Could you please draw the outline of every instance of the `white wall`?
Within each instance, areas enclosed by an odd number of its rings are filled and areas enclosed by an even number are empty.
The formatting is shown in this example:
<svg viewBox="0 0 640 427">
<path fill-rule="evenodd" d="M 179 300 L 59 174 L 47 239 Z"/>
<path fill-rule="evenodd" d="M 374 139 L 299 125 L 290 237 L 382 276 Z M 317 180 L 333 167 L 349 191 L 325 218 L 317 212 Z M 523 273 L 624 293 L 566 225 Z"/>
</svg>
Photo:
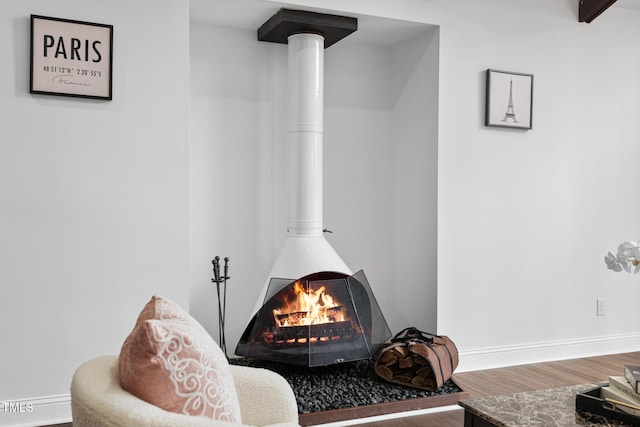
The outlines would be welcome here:
<svg viewBox="0 0 640 427">
<path fill-rule="evenodd" d="M 436 32 L 425 32 L 395 46 L 385 46 L 351 43 L 348 38 L 325 50 L 324 177 L 324 225 L 333 232 L 326 237 L 353 271 L 363 269 L 392 331 L 414 324 L 435 331 L 435 229 L 437 116 L 422 120 L 437 106 L 437 78 L 425 85 L 422 73 L 431 76 L 437 73 L 437 51 L 427 49 Z M 257 42 L 255 31 L 191 22 L 191 47 L 192 114 L 191 123 L 191 311 L 217 339 L 217 296 L 211 281 L 211 258 L 229 256 L 231 267 L 227 298 L 227 345 L 230 356 L 247 323 L 265 280 L 286 234 L 287 211 L 285 145 L 286 141 L 287 45 Z M 415 169 L 427 181 L 416 185 L 414 176 L 406 173 Z M 413 256 L 415 248 L 429 247 L 429 253 Z M 419 202 L 430 199 L 424 216 Z M 424 133 L 422 124 L 434 126 Z M 419 126 L 408 122 L 407 117 L 412 117 Z M 398 287 L 398 277 L 407 279 Z M 406 209 L 395 209 L 399 201 Z M 429 300 L 423 304 L 416 294 Z M 395 148 L 403 146 L 402 155 Z M 433 62 L 423 59 L 431 55 Z"/>
<path fill-rule="evenodd" d="M 188 308 L 188 1 L 179 0 L 164 1 L 161 9 L 155 1 L 73 1 L 19 0 L 0 2 L 0 49 L 5 57 L 0 72 L 0 249 L 0 323 L 2 330 L 0 374 L 0 402 L 33 402 L 33 413 L 0 413 L 0 425 L 49 423 L 69 417 L 69 386 L 73 372 L 82 362 L 100 354 L 117 354 L 144 303 L 154 294 L 165 295 Z M 113 101 L 98 101 L 29 94 L 29 14 L 38 14 L 114 25 Z"/>
<path fill-rule="evenodd" d="M 286 199 L 281 189 L 284 184 L 284 154 L 279 137 L 283 132 L 278 123 L 284 123 L 284 109 L 286 62 L 286 49 L 282 46 L 257 42 L 253 31 L 218 27 L 191 22 L 191 77 L 190 210 L 191 243 L 190 247 L 191 311 L 217 339 L 217 301 L 215 288 L 212 283 L 211 260 L 216 255 L 230 258 L 230 280 L 228 284 L 228 333 L 229 355 L 234 350 L 270 268 L 271 256 L 277 249 L 275 233 L 286 226 Z"/>
<path fill-rule="evenodd" d="M 438 188 L 438 330 L 453 337 L 462 352 L 462 369 L 640 349 L 640 315 L 635 307 L 640 297 L 638 278 L 606 271 L 602 257 L 622 240 L 636 238 L 640 211 L 640 194 L 637 190 L 640 129 L 637 123 L 640 107 L 639 12 L 613 7 L 591 24 L 577 23 L 578 2 L 549 0 L 539 2 L 496 0 L 477 2 L 466 0 L 405 1 L 390 3 L 379 1 L 305 1 L 298 4 L 440 25 Z M 533 131 L 523 131 L 487 128 L 483 126 L 484 72 L 487 68 L 535 74 Z M 595 302 L 598 297 L 606 298 L 607 316 L 595 317 Z"/>
<path fill-rule="evenodd" d="M 393 123 L 390 150 L 393 161 L 393 180 L 390 201 L 393 213 L 393 220 L 390 226 L 392 236 L 393 286 L 396 304 L 393 310 L 402 314 L 404 323 L 396 324 L 394 331 L 413 325 L 425 331 L 435 333 L 437 329 L 437 191 L 438 161 L 438 114 L 439 28 L 430 28 L 424 34 L 414 37 L 392 49 L 391 61 L 394 67 L 394 86 Z"/>
<path fill-rule="evenodd" d="M 491 1 L 485 9 L 469 5 L 465 14 L 450 16 L 442 32 L 441 109 L 439 157 L 439 284 L 438 327 L 456 337 L 462 348 L 489 355 L 496 350 L 504 353 L 503 363 L 607 353 L 640 348 L 640 314 L 634 308 L 640 297 L 639 278 L 614 274 L 606 269 L 602 257 L 622 240 L 636 238 L 640 213 L 637 160 L 640 153 L 640 128 L 636 120 L 640 111 L 639 83 L 640 13 L 612 8 L 591 24 L 577 23 L 577 2 L 519 2 Z M 533 130 L 523 132 L 482 127 L 482 70 L 488 68 L 534 73 L 534 107 Z M 596 318 L 595 306 L 597 297 L 606 297 L 608 315 Z M 528 355 L 519 354 L 533 346 Z"/>
</svg>

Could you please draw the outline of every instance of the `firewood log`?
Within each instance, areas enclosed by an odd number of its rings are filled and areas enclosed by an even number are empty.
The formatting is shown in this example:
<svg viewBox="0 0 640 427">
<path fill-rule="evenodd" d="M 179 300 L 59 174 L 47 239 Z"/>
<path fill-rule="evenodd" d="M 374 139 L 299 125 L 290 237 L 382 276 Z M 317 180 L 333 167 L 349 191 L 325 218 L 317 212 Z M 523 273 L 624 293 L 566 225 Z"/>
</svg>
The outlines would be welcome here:
<svg viewBox="0 0 640 427">
<path fill-rule="evenodd" d="M 416 374 L 421 377 L 427 377 L 431 374 L 432 370 L 428 365 L 417 370 Z"/>
<path fill-rule="evenodd" d="M 409 354 L 410 353 L 408 348 L 401 346 L 397 346 L 399 347 L 394 347 L 393 350 L 395 352 L 399 359 L 402 358 L 407 357 Z"/>
<path fill-rule="evenodd" d="M 398 357 L 396 355 L 393 351 L 386 351 L 380 356 L 379 361 L 382 365 L 388 366 L 397 362 L 398 361 Z"/>
<path fill-rule="evenodd" d="M 383 365 L 380 365 L 376 367 L 376 371 L 379 375 L 388 380 L 391 380 L 393 377 L 393 371 L 387 367 Z"/>
<path fill-rule="evenodd" d="M 395 375 L 393 378 L 398 381 L 403 383 L 408 384 L 411 382 L 411 376 L 403 374 L 399 374 L 401 375 Z"/>
<path fill-rule="evenodd" d="M 411 382 L 414 386 L 418 387 L 422 387 L 423 386 L 425 382 L 425 378 L 420 376 L 415 376 L 411 379 Z"/>
<path fill-rule="evenodd" d="M 409 356 L 401 359 L 399 359 L 398 364 L 399 368 L 402 369 L 407 369 L 412 367 L 415 366 L 415 362 L 413 357 Z"/>
<path fill-rule="evenodd" d="M 430 363 L 425 358 L 417 355 L 414 355 L 414 360 L 417 365 L 427 365 Z"/>
</svg>

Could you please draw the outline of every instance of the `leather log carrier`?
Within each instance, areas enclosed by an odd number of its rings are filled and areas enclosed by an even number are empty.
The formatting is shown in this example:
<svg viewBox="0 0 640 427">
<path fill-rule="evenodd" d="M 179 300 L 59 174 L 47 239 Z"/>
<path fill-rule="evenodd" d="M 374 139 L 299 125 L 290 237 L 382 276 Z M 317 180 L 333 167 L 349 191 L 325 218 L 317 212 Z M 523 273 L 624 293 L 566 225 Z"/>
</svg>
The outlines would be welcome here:
<svg viewBox="0 0 640 427">
<path fill-rule="evenodd" d="M 443 386 L 451 376 L 458 364 L 458 351 L 454 343 L 446 336 L 439 336 L 423 332 L 413 327 L 409 327 L 401 331 L 392 338 L 389 344 L 381 349 L 376 359 L 375 366 L 376 374 L 387 381 L 394 383 L 426 390 L 433 391 Z"/>
</svg>

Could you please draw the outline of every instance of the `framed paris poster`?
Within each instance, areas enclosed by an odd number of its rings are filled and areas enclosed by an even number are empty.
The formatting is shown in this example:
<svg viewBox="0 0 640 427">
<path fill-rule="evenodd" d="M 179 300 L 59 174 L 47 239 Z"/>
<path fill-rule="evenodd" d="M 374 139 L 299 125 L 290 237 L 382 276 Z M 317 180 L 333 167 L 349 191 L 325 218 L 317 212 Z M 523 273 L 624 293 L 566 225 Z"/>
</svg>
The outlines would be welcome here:
<svg viewBox="0 0 640 427">
<path fill-rule="evenodd" d="M 113 26 L 59 18 L 31 15 L 31 50 L 30 93 L 35 94 L 57 95 L 90 98 L 108 100 L 112 100 L 112 80 Z"/>
<path fill-rule="evenodd" d="M 486 93 L 485 126 L 525 129 L 532 129 L 533 95 L 533 74 L 528 74 L 502 71 L 487 69 L 486 74 Z"/>
</svg>

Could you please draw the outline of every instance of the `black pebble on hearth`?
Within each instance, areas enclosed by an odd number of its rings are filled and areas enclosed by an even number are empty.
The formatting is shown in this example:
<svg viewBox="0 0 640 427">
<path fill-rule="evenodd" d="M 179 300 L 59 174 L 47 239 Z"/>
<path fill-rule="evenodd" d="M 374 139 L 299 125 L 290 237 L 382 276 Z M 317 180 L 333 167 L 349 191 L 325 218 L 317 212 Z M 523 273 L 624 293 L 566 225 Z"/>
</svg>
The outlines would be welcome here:
<svg viewBox="0 0 640 427">
<path fill-rule="evenodd" d="M 322 367 L 309 368 L 258 360 L 240 358 L 230 360 L 231 364 L 269 369 L 282 375 L 290 384 L 295 394 L 298 405 L 298 411 L 302 414 L 388 402 L 393 402 L 453 393 L 458 393 L 462 391 L 456 384 L 449 380 L 438 390 L 431 392 L 386 382 L 375 374 L 373 360 L 369 359 Z"/>
</svg>

